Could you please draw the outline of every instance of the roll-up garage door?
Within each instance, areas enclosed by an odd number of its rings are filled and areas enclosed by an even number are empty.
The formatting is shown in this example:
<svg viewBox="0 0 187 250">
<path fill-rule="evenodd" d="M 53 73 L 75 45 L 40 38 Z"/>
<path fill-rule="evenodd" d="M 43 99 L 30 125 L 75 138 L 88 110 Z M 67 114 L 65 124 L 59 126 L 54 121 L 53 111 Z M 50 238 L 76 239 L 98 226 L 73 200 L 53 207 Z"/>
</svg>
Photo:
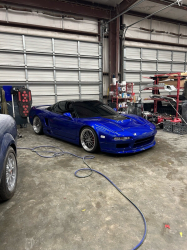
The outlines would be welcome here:
<svg viewBox="0 0 187 250">
<path fill-rule="evenodd" d="M 156 49 L 152 49 L 136 47 L 124 47 L 124 66 L 123 79 L 128 82 L 134 82 L 134 89 L 136 94 L 139 95 L 139 90 L 140 92 L 141 87 L 153 82 L 152 80 L 147 77 L 153 76 L 156 74 L 160 74 L 176 72 L 185 72 L 186 70 L 187 56 L 187 52 Z M 151 91 L 142 91 L 141 94 L 142 99 L 149 97 Z M 164 90 L 160 90 L 161 93 L 166 93 Z M 174 92 L 171 94 L 175 94 Z"/>
<path fill-rule="evenodd" d="M 51 38 L 39 37 L 24 35 L 0 33 L 0 85 L 27 86 L 32 91 L 33 101 L 33 105 L 52 104 L 57 101 L 69 99 L 87 99 L 102 100 L 102 49 L 99 43 Z"/>
</svg>

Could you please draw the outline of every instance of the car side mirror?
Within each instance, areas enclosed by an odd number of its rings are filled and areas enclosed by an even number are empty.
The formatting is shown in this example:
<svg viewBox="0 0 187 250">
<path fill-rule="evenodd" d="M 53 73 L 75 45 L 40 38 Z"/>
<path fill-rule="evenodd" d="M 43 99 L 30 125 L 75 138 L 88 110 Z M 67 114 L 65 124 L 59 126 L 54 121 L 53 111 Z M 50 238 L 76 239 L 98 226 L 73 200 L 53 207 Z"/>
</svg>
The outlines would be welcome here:
<svg viewBox="0 0 187 250">
<path fill-rule="evenodd" d="M 62 115 L 64 117 L 72 120 L 73 119 L 71 113 L 67 113 L 69 112 L 65 113 Z"/>
</svg>

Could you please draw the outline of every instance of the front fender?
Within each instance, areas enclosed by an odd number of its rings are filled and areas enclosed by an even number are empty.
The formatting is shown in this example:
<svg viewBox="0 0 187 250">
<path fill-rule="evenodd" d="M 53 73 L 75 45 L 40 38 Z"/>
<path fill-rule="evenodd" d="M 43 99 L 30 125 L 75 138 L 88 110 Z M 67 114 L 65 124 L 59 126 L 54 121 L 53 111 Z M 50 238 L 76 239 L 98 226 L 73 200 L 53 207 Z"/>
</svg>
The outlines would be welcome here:
<svg viewBox="0 0 187 250">
<path fill-rule="evenodd" d="M 89 124 L 89 126 L 93 128 L 95 131 L 100 141 L 101 135 L 107 136 L 106 137 L 107 139 L 111 137 L 114 137 L 118 134 L 115 131 L 104 125 L 99 123 L 95 124 Z"/>
<path fill-rule="evenodd" d="M 16 147 L 16 142 L 14 138 L 11 134 L 8 133 L 4 134 L 4 135 L 2 139 L 0 151 L 0 180 L 1 178 L 3 167 L 3 165 L 7 150 L 10 145 L 14 145 L 15 149 Z M 15 153 L 17 153 L 16 151 Z"/>
<path fill-rule="evenodd" d="M 43 110 L 37 109 L 34 107 L 32 107 L 29 113 L 29 120 L 31 125 L 33 125 L 33 120 L 35 116 L 38 116 L 41 120 L 43 123 L 46 116 L 47 118 L 49 115 L 49 110 L 47 113 L 46 110 Z"/>
</svg>

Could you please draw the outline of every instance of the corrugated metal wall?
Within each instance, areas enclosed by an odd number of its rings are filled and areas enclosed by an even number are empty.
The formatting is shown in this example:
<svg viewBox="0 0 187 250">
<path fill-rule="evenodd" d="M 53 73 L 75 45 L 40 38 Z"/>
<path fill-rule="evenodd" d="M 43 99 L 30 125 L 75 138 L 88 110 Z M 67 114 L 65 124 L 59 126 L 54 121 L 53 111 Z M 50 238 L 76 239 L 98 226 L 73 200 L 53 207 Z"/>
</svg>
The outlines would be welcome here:
<svg viewBox="0 0 187 250">
<path fill-rule="evenodd" d="M 84 18 L 79 18 L 79 20 L 72 17 L 67 17 L 62 14 L 62 16 L 53 16 L 53 12 L 52 15 L 48 14 L 44 14 L 33 10 L 32 12 L 26 11 L 13 10 L 8 8 L 1 8 L 0 11 L 0 20 L 2 20 L 8 22 L 14 22 L 31 24 L 38 25 L 46 26 L 63 29 L 75 30 L 82 31 L 86 31 L 96 33 L 98 33 L 98 23 L 96 19 L 89 18 L 83 17 Z"/>
<path fill-rule="evenodd" d="M 140 92 L 141 87 L 153 82 L 151 79 L 147 78 L 156 74 L 160 74 L 176 72 L 182 72 L 186 71 L 187 56 L 187 52 L 156 49 L 152 49 L 133 47 L 124 47 L 124 69 L 123 76 L 124 80 L 128 82 L 132 82 L 135 84 L 134 88 L 136 95 L 139 95 L 139 90 Z M 141 94 L 142 99 L 149 97 L 151 91 L 143 91 Z M 167 93 L 163 90 L 160 90 L 161 93 Z M 173 91 L 172 94 L 176 94 Z"/>
<path fill-rule="evenodd" d="M 138 23 L 137 23 L 129 28 L 126 33 L 126 37 L 131 38 L 144 39 L 150 41 L 152 40 L 160 42 L 167 42 L 177 44 L 186 44 L 186 39 L 187 31 L 186 26 L 184 26 L 179 22 L 178 24 L 174 24 L 162 21 L 158 21 L 153 19 L 146 19 L 142 21 Z M 131 16 L 127 14 L 126 14 L 124 15 L 123 16 L 123 23 L 127 26 L 132 24 L 141 20 L 141 17 Z M 151 14 L 155 11 L 151 10 Z M 143 3 L 145 4 L 147 1 Z"/>
<path fill-rule="evenodd" d="M 44 104 L 52 104 L 57 101 L 71 98 L 80 99 L 98 99 L 102 100 L 103 93 L 102 82 L 102 48 L 99 43 L 74 40 L 69 40 L 53 38 L 40 37 L 25 35 L 0 33 L 0 85 L 13 85 L 11 86 L 25 85 L 32 91 L 33 99 L 33 105 Z"/>
</svg>

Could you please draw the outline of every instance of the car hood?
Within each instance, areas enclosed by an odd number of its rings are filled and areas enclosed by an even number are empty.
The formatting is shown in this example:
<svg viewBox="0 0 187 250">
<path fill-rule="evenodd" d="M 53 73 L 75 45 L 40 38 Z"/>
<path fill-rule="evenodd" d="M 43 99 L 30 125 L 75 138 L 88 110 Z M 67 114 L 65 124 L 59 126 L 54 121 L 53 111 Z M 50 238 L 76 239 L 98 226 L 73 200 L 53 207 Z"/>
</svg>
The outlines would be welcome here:
<svg viewBox="0 0 187 250">
<path fill-rule="evenodd" d="M 89 118 L 89 121 L 99 124 L 107 128 L 112 131 L 116 132 L 120 132 L 127 131 L 132 133 L 136 132 L 136 135 L 151 131 L 155 129 L 155 126 L 148 122 L 144 119 L 140 117 L 132 115 L 118 115 L 120 116 L 99 117 Z"/>
</svg>

